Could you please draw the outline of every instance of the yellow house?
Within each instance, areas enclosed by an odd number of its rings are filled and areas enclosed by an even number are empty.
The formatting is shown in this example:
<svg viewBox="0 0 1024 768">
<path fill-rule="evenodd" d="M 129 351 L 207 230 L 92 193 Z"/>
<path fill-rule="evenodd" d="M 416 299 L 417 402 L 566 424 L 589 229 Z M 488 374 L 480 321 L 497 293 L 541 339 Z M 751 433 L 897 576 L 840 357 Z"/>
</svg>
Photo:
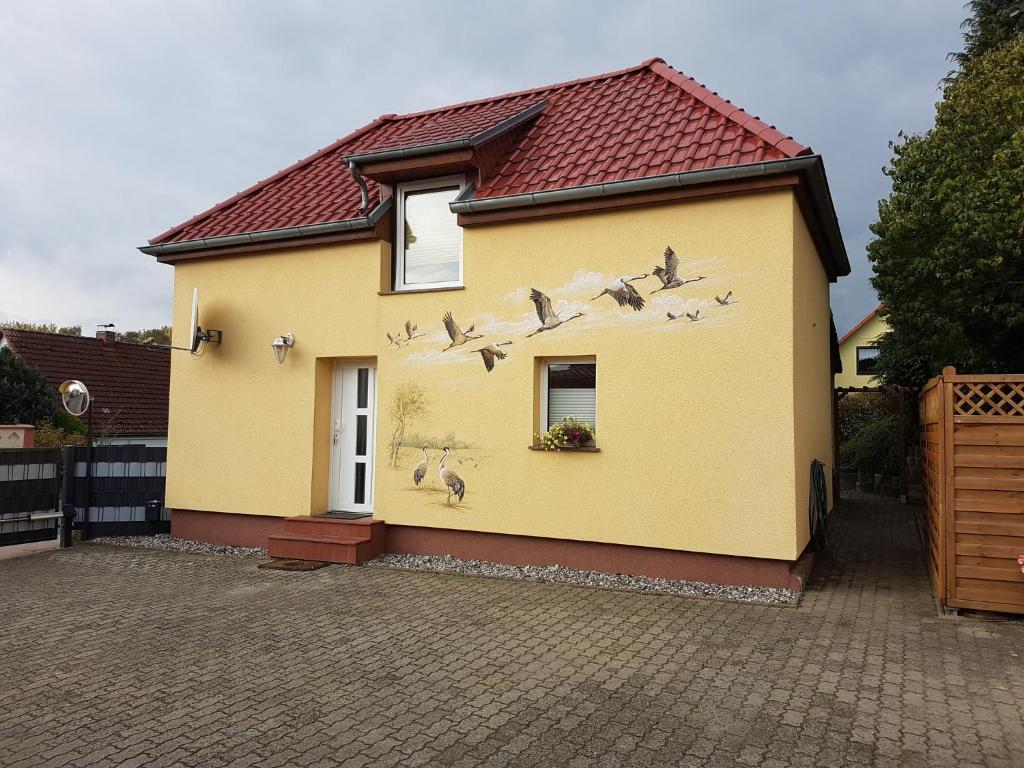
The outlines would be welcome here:
<svg viewBox="0 0 1024 768">
<path fill-rule="evenodd" d="M 845 334 L 839 341 L 839 352 L 842 366 L 842 370 L 834 375 L 834 384 L 836 388 L 877 386 L 879 382 L 874 373 L 879 349 L 877 345 L 878 338 L 888 330 L 888 325 L 879 313 L 883 309 L 883 305 L 879 305 Z"/>
<path fill-rule="evenodd" d="M 174 536 L 227 543 L 268 545 L 272 555 L 359 562 L 381 551 L 446 554 L 519 564 L 544 564 L 719 583 L 787 585 L 807 544 L 811 463 L 820 460 L 831 478 L 832 441 L 829 283 L 850 272 L 820 156 L 656 59 L 625 70 L 413 114 L 385 116 L 154 239 L 140 250 L 175 268 L 172 369 L 167 491 Z M 568 415 L 589 424 L 592 435 L 562 436 L 559 451 L 543 451 L 540 437 Z"/>
</svg>

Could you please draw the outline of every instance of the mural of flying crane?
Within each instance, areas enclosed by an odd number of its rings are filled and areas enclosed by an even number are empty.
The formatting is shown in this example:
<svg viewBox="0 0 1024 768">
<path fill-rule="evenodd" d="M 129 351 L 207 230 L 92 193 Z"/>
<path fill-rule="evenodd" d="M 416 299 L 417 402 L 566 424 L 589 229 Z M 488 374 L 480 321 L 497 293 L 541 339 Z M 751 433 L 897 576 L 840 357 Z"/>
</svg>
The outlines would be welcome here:
<svg viewBox="0 0 1024 768">
<path fill-rule="evenodd" d="M 417 333 L 418 326 L 408 319 L 404 324 L 405 336 L 403 339 L 401 331 L 397 333 L 385 332 L 385 335 L 388 342 L 388 347 L 400 348 L 409 344 L 413 339 L 425 336 L 427 334 Z"/>
<path fill-rule="evenodd" d="M 661 284 L 647 294 L 649 295 L 681 289 L 685 286 L 709 279 L 706 275 L 694 273 L 684 274 L 681 270 L 681 259 L 671 246 L 666 246 L 661 263 L 655 265 L 647 272 L 619 276 L 606 285 L 590 302 L 597 302 L 607 295 L 619 307 L 642 313 L 648 303 L 637 284 L 654 276 Z M 464 329 L 448 310 L 440 319 L 449 343 L 438 351 L 444 353 L 454 350 L 480 355 L 486 373 L 491 373 L 498 362 L 507 359 L 509 353 L 501 347 L 513 345 L 513 340 L 483 342 L 483 346 L 464 346 L 473 341 L 483 339 L 488 335 L 485 327 L 477 332 L 477 322 L 472 323 Z M 542 333 L 554 331 L 562 326 L 587 314 L 583 311 L 567 312 L 556 312 L 551 296 L 535 288 L 531 288 L 528 295 L 540 324 L 522 337 L 527 339 Z M 418 326 L 411 321 L 406 321 L 404 333 L 385 333 L 389 348 L 401 349 L 426 334 L 417 332 Z M 666 311 L 668 321 L 685 320 L 691 323 L 706 319 L 708 306 L 691 309 L 692 304 L 683 311 Z M 714 295 L 714 304 L 708 303 L 712 309 L 728 307 L 737 302 L 730 289 L 724 296 Z M 607 322 L 617 321 L 606 316 L 601 319 Z M 601 277 L 592 273 L 582 273 L 588 276 Z M 565 293 L 565 286 L 558 291 Z"/>
</svg>

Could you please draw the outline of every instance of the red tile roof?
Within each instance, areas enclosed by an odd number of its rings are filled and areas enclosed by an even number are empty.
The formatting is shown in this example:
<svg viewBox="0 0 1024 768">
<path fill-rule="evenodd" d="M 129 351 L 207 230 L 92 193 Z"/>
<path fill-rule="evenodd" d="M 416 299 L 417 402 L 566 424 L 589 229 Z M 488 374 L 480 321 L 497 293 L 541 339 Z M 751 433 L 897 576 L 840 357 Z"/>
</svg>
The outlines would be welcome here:
<svg viewBox="0 0 1024 768">
<path fill-rule="evenodd" d="M 883 309 L 884 304 L 880 304 L 869 313 L 845 334 L 843 336 L 838 343 L 842 344 L 859 330 L 873 318 Z"/>
<path fill-rule="evenodd" d="M 360 216 L 360 190 L 340 158 L 356 153 L 403 148 L 468 138 L 545 99 L 548 106 L 536 117 L 514 150 L 475 193 L 478 199 L 790 158 L 811 153 L 809 149 L 656 58 L 630 68 L 568 82 L 404 115 L 385 115 L 323 149 L 208 210 L 150 240 L 154 245 L 352 219 Z M 371 202 L 379 199 L 376 184 L 367 179 Z"/>
<path fill-rule="evenodd" d="M 41 372 L 55 391 L 64 380 L 79 379 L 85 383 L 93 397 L 94 432 L 98 435 L 167 435 L 170 367 L 170 350 L 166 348 L 120 342 L 106 342 L 100 339 L 0 328 L 0 332 L 17 356 L 30 366 Z"/>
</svg>

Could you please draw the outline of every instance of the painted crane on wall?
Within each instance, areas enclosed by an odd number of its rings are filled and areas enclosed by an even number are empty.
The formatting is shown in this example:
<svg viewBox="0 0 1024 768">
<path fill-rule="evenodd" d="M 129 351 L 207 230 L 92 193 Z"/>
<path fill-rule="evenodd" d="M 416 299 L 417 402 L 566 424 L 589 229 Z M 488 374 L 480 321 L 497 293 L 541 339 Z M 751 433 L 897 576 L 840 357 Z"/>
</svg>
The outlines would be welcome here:
<svg viewBox="0 0 1024 768">
<path fill-rule="evenodd" d="M 422 449 L 424 457 L 418 464 L 414 470 L 413 475 L 414 484 L 419 487 L 427 472 L 429 464 L 429 458 L 426 446 L 423 446 Z"/>
<path fill-rule="evenodd" d="M 577 313 L 568 317 L 563 320 L 554 312 L 550 298 L 541 292 L 535 289 L 531 289 L 530 298 L 534 305 L 539 319 L 542 325 L 539 329 L 527 335 L 528 338 L 542 332 L 551 330 L 578 317 L 582 317 L 584 313 Z"/>
<path fill-rule="evenodd" d="M 481 335 L 471 335 L 475 328 L 475 324 L 470 326 L 464 333 L 460 327 L 454 320 L 450 311 L 443 316 L 443 324 L 452 342 L 442 351 L 446 351 L 454 347 L 462 345 L 472 339 L 478 339 L 484 337 Z"/>
<path fill-rule="evenodd" d="M 642 310 L 645 302 L 641 295 L 630 283 L 634 281 L 648 278 L 648 273 L 635 276 L 622 276 L 609 285 L 599 294 L 590 301 L 594 301 L 607 294 L 613 298 L 620 307 L 628 306 L 637 311 Z"/>
<path fill-rule="evenodd" d="M 678 272 L 680 263 L 678 255 L 674 252 L 671 246 L 667 246 L 664 255 L 664 266 L 654 266 L 652 272 L 662 282 L 662 287 L 655 289 L 654 293 L 664 290 L 679 288 L 686 284 L 706 279 L 705 275 L 687 279 L 681 277 Z"/>
<path fill-rule="evenodd" d="M 448 491 L 447 504 L 451 506 L 451 499 L 453 495 L 457 496 L 461 503 L 465 492 L 465 483 L 454 471 L 449 468 L 445 467 L 445 462 L 450 453 L 450 447 L 444 447 L 444 455 L 439 464 L 439 478 L 446 487 Z"/>
<path fill-rule="evenodd" d="M 496 360 L 504 360 L 508 355 L 498 347 L 512 345 L 513 341 L 504 341 L 491 344 L 483 348 L 474 351 L 481 354 L 487 373 L 492 371 Z"/>
</svg>

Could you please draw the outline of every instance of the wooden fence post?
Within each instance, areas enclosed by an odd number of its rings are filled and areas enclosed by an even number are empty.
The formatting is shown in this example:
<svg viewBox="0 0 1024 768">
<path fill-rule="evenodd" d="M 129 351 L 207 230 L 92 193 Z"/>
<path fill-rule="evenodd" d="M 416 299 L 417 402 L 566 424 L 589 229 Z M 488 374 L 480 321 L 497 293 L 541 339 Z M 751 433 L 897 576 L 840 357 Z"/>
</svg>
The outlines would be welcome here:
<svg viewBox="0 0 1024 768">
<path fill-rule="evenodd" d="M 942 522 L 944 535 L 943 564 L 945 587 L 945 597 L 946 601 L 956 598 L 956 545 L 955 522 L 955 481 L 953 384 L 952 377 L 956 377 L 956 369 L 951 366 L 943 367 L 941 387 L 942 391 L 941 408 L 942 417 L 943 497 Z"/>
</svg>

